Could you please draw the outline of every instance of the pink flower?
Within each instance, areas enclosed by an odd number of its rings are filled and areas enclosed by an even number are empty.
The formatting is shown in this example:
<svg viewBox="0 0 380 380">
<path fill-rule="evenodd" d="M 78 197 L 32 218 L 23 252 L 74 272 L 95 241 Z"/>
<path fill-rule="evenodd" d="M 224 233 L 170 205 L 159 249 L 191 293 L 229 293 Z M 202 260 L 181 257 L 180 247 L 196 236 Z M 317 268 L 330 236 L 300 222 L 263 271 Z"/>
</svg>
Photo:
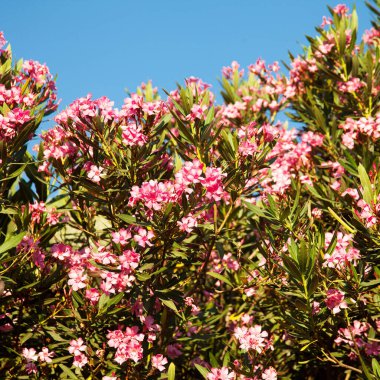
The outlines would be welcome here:
<svg viewBox="0 0 380 380">
<path fill-rule="evenodd" d="M 231 270 L 236 271 L 240 268 L 240 265 L 238 261 L 233 258 L 232 253 L 228 253 L 224 255 L 222 259 L 222 262 L 227 268 Z"/>
<path fill-rule="evenodd" d="M 79 354 L 74 355 L 74 357 L 73 366 L 81 368 L 86 364 L 88 363 L 88 359 L 87 356 L 79 352 Z"/>
<path fill-rule="evenodd" d="M 209 380 L 228 380 L 235 379 L 235 374 L 232 370 L 230 373 L 227 367 L 223 367 L 219 369 L 217 368 L 212 368 L 210 373 L 208 373 L 207 378 Z"/>
<path fill-rule="evenodd" d="M 366 84 L 358 78 L 353 78 L 345 82 L 338 82 L 338 89 L 343 92 L 348 93 L 354 93 L 361 89 L 361 88 L 365 87 Z"/>
<path fill-rule="evenodd" d="M 59 223 L 60 222 L 60 218 L 63 214 L 61 213 L 55 212 L 57 211 L 53 208 L 54 209 L 49 210 L 46 219 L 49 225 L 53 226 Z M 67 217 L 63 217 L 61 221 L 64 222 L 68 221 L 67 220 Z"/>
<path fill-rule="evenodd" d="M 38 357 L 36 350 L 33 348 L 27 349 L 29 348 L 24 348 L 22 352 L 23 357 L 27 360 L 27 362 L 35 361 L 39 358 Z"/>
<path fill-rule="evenodd" d="M 349 9 L 345 4 L 339 4 L 333 8 L 334 13 L 338 14 L 338 15 L 342 16 L 348 13 Z"/>
<path fill-rule="evenodd" d="M 323 145 L 323 141 L 325 136 L 321 134 L 309 131 L 303 134 L 302 135 L 302 142 L 308 143 L 310 146 L 314 147 L 318 147 Z"/>
<path fill-rule="evenodd" d="M 377 225 L 378 219 L 375 214 L 378 214 L 379 209 L 378 211 L 379 206 L 377 204 L 374 211 L 363 199 L 361 199 L 357 202 L 357 206 L 361 208 L 360 212 L 356 210 L 355 211 L 356 214 L 364 221 L 367 228 L 370 228 L 376 225 Z"/>
<path fill-rule="evenodd" d="M 119 258 L 119 262 L 120 262 L 122 268 L 126 270 L 127 272 L 131 272 L 137 268 L 140 260 L 140 256 L 138 253 L 133 250 L 125 250 Z"/>
<path fill-rule="evenodd" d="M 371 355 L 378 356 L 380 353 L 380 344 L 377 342 L 369 342 L 365 344 L 365 352 L 367 355 Z"/>
<path fill-rule="evenodd" d="M 166 203 L 178 200 L 175 191 L 175 187 L 173 183 L 169 181 L 161 182 L 156 181 L 158 180 L 151 180 L 148 182 L 144 182 L 141 187 L 135 186 L 132 187 L 131 196 L 129 200 L 128 205 L 133 207 L 138 201 L 142 201 L 147 208 L 152 209 L 156 211 L 161 210 L 162 206 Z"/>
<path fill-rule="evenodd" d="M 342 184 L 338 181 L 335 181 L 334 183 L 329 186 L 334 190 L 337 191 L 340 189 L 341 185 Z"/>
<path fill-rule="evenodd" d="M 136 122 L 131 122 L 130 124 L 124 125 L 120 127 L 122 131 L 122 141 L 125 145 L 130 146 L 142 146 L 146 144 L 148 140 L 147 138 L 148 137 L 143 134 L 141 125 L 137 125 Z"/>
<path fill-rule="evenodd" d="M 338 336 L 335 340 L 335 342 L 338 346 L 343 343 L 347 344 L 352 348 L 355 344 L 359 347 L 363 347 L 364 343 L 363 339 L 367 337 L 367 331 L 369 330 L 370 326 L 368 323 L 355 320 L 352 325 L 347 328 L 340 328 L 338 331 Z"/>
<path fill-rule="evenodd" d="M 83 281 L 86 281 L 87 277 L 87 276 L 82 268 L 75 268 L 75 267 L 70 270 L 69 275 L 68 285 L 72 286 L 73 291 L 77 291 L 82 288 L 86 287 L 86 283 Z"/>
<path fill-rule="evenodd" d="M 262 379 L 265 380 L 277 380 L 277 374 L 276 370 L 272 367 L 268 367 L 270 368 L 265 369 L 263 373 L 262 374 Z"/>
<path fill-rule="evenodd" d="M 6 43 L 7 42 L 4 37 L 4 34 L 1 30 L 0 33 L 0 48 L 1 50 Z"/>
<path fill-rule="evenodd" d="M 146 230 L 143 228 L 139 228 L 138 231 L 138 233 L 134 235 L 133 239 L 137 242 L 138 245 L 144 248 L 146 245 L 150 247 L 153 245 L 150 241 L 154 236 L 154 233 L 151 231 Z"/>
<path fill-rule="evenodd" d="M 64 260 L 71 257 L 72 254 L 73 256 L 73 250 L 71 246 L 60 243 L 58 244 L 54 244 L 51 249 L 52 256 L 59 259 L 60 260 Z"/>
<path fill-rule="evenodd" d="M 43 347 L 41 351 L 38 354 L 40 361 L 48 363 L 52 362 L 51 356 L 52 357 L 54 356 L 54 352 L 49 352 L 48 348 L 44 347 Z"/>
<path fill-rule="evenodd" d="M 113 242 L 117 244 L 123 245 L 127 245 L 129 242 L 131 238 L 131 234 L 128 230 L 124 229 L 121 229 L 117 232 L 113 232 L 111 233 Z"/>
<path fill-rule="evenodd" d="M 181 231 L 185 231 L 189 233 L 196 227 L 197 227 L 197 222 L 196 218 L 195 218 L 190 215 L 186 217 L 184 217 L 179 221 L 177 221 L 177 225 L 178 225 Z"/>
<path fill-rule="evenodd" d="M 330 18 L 325 17 L 327 16 L 323 16 L 322 19 L 321 28 L 323 28 L 328 25 L 331 25 L 332 23 L 332 19 Z"/>
<path fill-rule="evenodd" d="M 334 249 L 331 254 L 326 253 L 324 258 L 325 258 L 323 265 L 325 267 L 336 268 L 341 269 L 346 266 L 351 262 L 355 265 L 361 257 L 358 249 L 352 247 L 352 242 L 353 238 L 351 234 L 343 234 L 340 232 L 338 232 L 336 245 Z M 333 237 L 332 233 L 329 232 L 325 234 L 325 249 L 327 249 L 330 245 Z"/>
<path fill-rule="evenodd" d="M 197 159 L 190 161 L 185 161 L 182 166 L 182 167 L 175 175 L 175 181 L 176 185 L 182 186 L 186 188 L 188 186 L 194 184 L 199 183 L 202 173 L 204 165 Z"/>
<path fill-rule="evenodd" d="M 26 372 L 29 374 L 37 374 L 38 370 L 36 365 L 35 364 L 31 362 L 27 362 L 25 366 Z"/>
<path fill-rule="evenodd" d="M 157 354 L 157 355 L 152 356 L 151 362 L 152 360 L 152 366 L 156 368 L 161 372 L 165 370 L 165 364 L 169 363 L 168 362 L 167 358 L 165 357 L 161 354 Z"/>
<path fill-rule="evenodd" d="M 94 165 L 91 165 L 88 171 L 87 172 L 87 177 L 92 181 L 98 184 L 100 183 L 101 175 L 104 169 L 103 167 Z"/>
<path fill-rule="evenodd" d="M 188 120 L 192 120 L 194 121 L 196 119 L 203 120 L 205 117 L 205 113 L 207 109 L 207 106 L 194 104 L 191 109 L 191 113 L 185 118 Z"/>
<path fill-rule="evenodd" d="M 77 340 L 72 340 L 70 341 L 70 345 L 68 349 L 69 352 L 75 356 L 78 356 L 82 354 L 81 351 L 85 351 L 87 347 L 87 346 L 83 344 L 84 342 L 82 338 L 78 338 Z"/>
<path fill-rule="evenodd" d="M 35 201 L 33 204 L 29 204 L 29 211 L 32 215 L 31 216 L 31 220 L 36 223 L 39 223 L 42 215 L 43 215 L 44 212 L 46 212 L 46 207 L 44 202 L 39 202 Z"/>
<path fill-rule="evenodd" d="M 380 30 L 375 29 L 377 28 L 372 28 L 370 29 L 365 31 L 365 32 L 362 39 L 368 45 L 374 45 L 376 40 L 380 41 Z"/>
<path fill-rule="evenodd" d="M 347 304 L 344 300 L 344 294 L 342 291 L 335 289 L 329 289 L 327 293 L 327 297 L 325 301 L 327 307 L 331 310 L 333 314 L 335 314 L 339 313 L 341 309 L 349 308 Z"/>
<path fill-rule="evenodd" d="M 355 200 L 357 200 L 359 199 L 359 195 L 357 189 L 348 188 L 341 194 L 343 198 L 346 194 L 348 195 Z"/>
<path fill-rule="evenodd" d="M 114 359 L 117 363 L 121 364 L 130 359 L 136 362 L 142 359 L 143 355 L 143 351 L 141 342 L 144 340 L 144 334 L 138 333 L 139 329 L 137 326 L 127 327 L 125 332 L 118 330 L 111 331 L 107 334 L 108 342 L 108 346 L 117 348 Z"/>
<path fill-rule="evenodd" d="M 170 357 L 168 358 L 174 359 L 182 355 L 182 351 L 180 350 L 181 346 L 180 344 L 176 343 L 177 344 L 168 345 L 167 348 L 167 355 Z"/>
<path fill-rule="evenodd" d="M 313 301 L 312 308 L 312 314 L 315 315 L 319 313 L 321 309 L 320 308 L 320 303 L 316 301 Z"/>
<path fill-rule="evenodd" d="M 233 61 L 231 64 L 231 67 L 224 67 L 222 68 L 222 72 L 223 76 L 227 79 L 232 79 L 233 77 L 234 72 L 238 71 L 238 75 L 239 73 L 239 77 L 242 77 L 244 73 L 244 70 L 239 71 L 240 66 L 238 62 L 237 61 Z"/>
<path fill-rule="evenodd" d="M 234 335 L 238 340 L 240 344 L 241 349 L 246 351 L 251 350 L 255 350 L 259 353 L 262 353 L 262 348 L 266 347 L 268 334 L 266 331 L 262 331 L 262 327 L 260 325 L 256 325 L 248 329 L 247 327 L 236 327 L 234 331 Z"/>
<path fill-rule="evenodd" d="M 217 201 L 221 200 L 224 195 L 224 192 L 222 178 L 226 176 L 226 174 L 222 172 L 221 168 L 206 167 L 205 178 L 202 178 L 200 182 L 206 189 L 206 198 L 212 200 Z"/>
<path fill-rule="evenodd" d="M 100 293 L 98 289 L 94 288 L 90 288 L 92 289 L 87 289 L 85 293 L 85 297 L 89 300 L 90 300 L 91 304 L 95 305 L 98 301 L 100 297 Z"/>
</svg>

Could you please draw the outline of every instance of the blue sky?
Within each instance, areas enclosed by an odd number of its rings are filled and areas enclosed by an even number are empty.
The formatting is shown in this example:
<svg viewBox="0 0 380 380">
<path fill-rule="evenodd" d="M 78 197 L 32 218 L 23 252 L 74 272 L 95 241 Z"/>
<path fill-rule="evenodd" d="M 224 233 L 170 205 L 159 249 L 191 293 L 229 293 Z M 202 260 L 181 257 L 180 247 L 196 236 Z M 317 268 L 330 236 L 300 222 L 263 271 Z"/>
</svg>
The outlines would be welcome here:
<svg viewBox="0 0 380 380">
<path fill-rule="evenodd" d="M 193 75 L 213 85 L 214 90 L 218 90 L 218 79 L 222 67 L 234 60 L 246 66 L 261 57 L 269 63 L 278 60 L 287 60 L 289 50 L 297 54 L 306 42 L 304 34 L 315 35 L 314 27 L 320 24 L 323 15 L 328 15 L 327 5 L 334 6 L 340 1 L 318 0 L 144 0 L 137 1 L 123 0 L 40 0 L 36 1 L 18 0 L 2 0 L 0 29 L 11 44 L 16 58 L 34 59 L 47 64 L 53 74 L 58 74 L 57 87 L 62 109 L 76 98 L 91 92 L 95 98 L 104 95 L 115 101 L 116 107 L 121 105 L 127 88 L 132 91 L 143 81 L 151 79 L 156 87 L 171 90 L 186 77 Z M 360 33 L 370 26 L 370 13 L 362 0 L 356 2 L 359 18 Z M 351 8 L 354 1 L 346 1 Z"/>
</svg>

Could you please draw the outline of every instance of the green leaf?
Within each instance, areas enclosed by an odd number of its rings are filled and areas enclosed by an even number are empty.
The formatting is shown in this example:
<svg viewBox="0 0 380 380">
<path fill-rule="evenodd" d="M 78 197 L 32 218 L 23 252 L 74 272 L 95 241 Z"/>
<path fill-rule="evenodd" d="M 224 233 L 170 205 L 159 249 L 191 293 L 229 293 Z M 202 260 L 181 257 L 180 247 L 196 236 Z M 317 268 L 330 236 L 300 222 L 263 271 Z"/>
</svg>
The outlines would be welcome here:
<svg viewBox="0 0 380 380">
<path fill-rule="evenodd" d="M 84 303 L 84 302 L 81 296 L 77 291 L 73 291 L 72 294 L 73 298 L 76 300 L 79 305 L 83 305 Z"/>
<path fill-rule="evenodd" d="M 358 27 L 358 16 L 356 10 L 357 9 L 353 9 L 352 13 L 351 14 L 351 21 L 352 29 L 353 31 L 357 31 Z"/>
<path fill-rule="evenodd" d="M 213 368 L 218 368 L 219 366 L 219 364 L 213 353 L 210 351 L 209 353 L 210 363 Z"/>
<path fill-rule="evenodd" d="M 251 211 L 255 213 L 254 214 L 260 217 L 268 218 L 267 217 L 267 216 L 263 210 L 257 206 L 249 202 L 245 202 L 244 200 L 243 204 Z"/>
<path fill-rule="evenodd" d="M 59 366 L 68 377 L 69 378 L 74 380 L 78 380 L 78 377 L 67 367 L 63 364 L 59 364 Z"/>
<path fill-rule="evenodd" d="M 361 363 L 362 367 L 362 369 L 367 379 L 368 380 L 373 380 L 373 377 L 370 372 L 365 362 L 362 358 L 360 354 L 359 357 L 359 359 Z"/>
<path fill-rule="evenodd" d="M 172 300 L 167 300 L 160 298 L 160 301 L 166 306 L 177 313 L 179 316 L 179 314 L 178 310 L 176 306 Z"/>
<path fill-rule="evenodd" d="M 341 58 L 344 55 L 346 47 L 346 33 L 345 24 L 343 20 L 341 20 L 341 23 L 339 29 L 339 51 Z"/>
<path fill-rule="evenodd" d="M 207 379 L 207 378 L 209 371 L 204 367 L 198 364 L 194 364 L 196 368 L 205 379 Z"/>
<path fill-rule="evenodd" d="M 136 222 L 136 218 L 134 216 L 125 214 L 117 214 L 116 216 L 120 218 L 122 220 L 128 224 L 135 224 Z"/>
<path fill-rule="evenodd" d="M 52 359 L 51 363 L 53 364 L 63 362 L 61 361 L 66 361 L 68 359 L 72 359 L 73 357 L 72 355 L 68 355 L 66 356 L 60 357 L 53 359 Z"/>
<path fill-rule="evenodd" d="M 0 247 L 0 254 L 4 253 L 15 247 L 21 242 L 22 238 L 26 235 L 26 231 L 24 231 L 5 240 L 5 241 Z"/>
<path fill-rule="evenodd" d="M 27 332 L 29 333 L 22 334 L 22 338 L 20 340 L 20 344 L 22 345 L 33 336 L 35 335 L 35 334 L 31 332 Z"/>
<path fill-rule="evenodd" d="M 168 370 L 168 380 L 175 380 L 175 365 L 172 361 L 172 363 L 170 363 Z"/>
<path fill-rule="evenodd" d="M 55 340 L 53 341 L 62 342 L 67 342 L 67 340 L 62 338 L 59 334 L 53 331 L 47 330 L 47 333 Z"/>
<path fill-rule="evenodd" d="M 124 297 L 124 293 L 122 292 L 120 293 L 119 293 L 115 296 L 109 299 L 107 303 L 106 302 L 106 307 L 107 309 L 114 305 L 118 304 L 123 298 Z"/>
<path fill-rule="evenodd" d="M 106 305 L 109 300 L 109 296 L 105 295 L 107 294 L 102 294 L 99 300 L 98 304 L 99 314 L 102 314 L 106 309 Z"/>
<path fill-rule="evenodd" d="M 228 367 L 230 360 L 230 355 L 228 351 L 227 351 L 223 359 L 223 367 Z"/>
<path fill-rule="evenodd" d="M 365 202 L 370 205 L 373 199 L 373 192 L 371 183 L 368 175 L 365 169 L 361 163 L 358 167 L 358 172 L 361 184 L 363 188 L 363 197 Z"/>
<path fill-rule="evenodd" d="M 380 366 L 378 361 L 374 358 L 372 360 L 372 367 L 373 371 L 376 375 L 379 379 L 380 377 Z"/>
<path fill-rule="evenodd" d="M 233 286 L 229 279 L 226 277 L 218 273 L 212 272 L 207 272 L 207 274 L 223 282 L 224 282 L 232 287 L 233 287 Z"/>
<path fill-rule="evenodd" d="M 138 280 L 143 282 L 149 280 L 151 278 L 151 274 L 150 274 L 146 272 L 141 272 L 143 273 L 136 273 L 136 276 Z"/>
<path fill-rule="evenodd" d="M 282 256 L 284 267 L 284 268 L 290 275 L 291 276 L 290 279 L 294 281 L 295 280 L 302 281 L 302 275 L 297 265 L 294 260 L 284 254 Z"/>
<path fill-rule="evenodd" d="M 310 345 L 318 341 L 316 340 L 311 341 L 309 342 L 300 349 L 301 352 L 306 350 Z"/>
<path fill-rule="evenodd" d="M 329 207 L 328 206 L 328 210 L 333 217 L 349 232 L 351 233 L 355 233 L 356 231 L 356 230 L 341 218 Z"/>
<path fill-rule="evenodd" d="M 380 279 L 374 279 L 376 280 L 372 280 L 367 282 L 363 282 L 360 284 L 360 288 L 362 289 L 367 288 L 372 288 L 378 286 L 380 283 Z"/>
</svg>

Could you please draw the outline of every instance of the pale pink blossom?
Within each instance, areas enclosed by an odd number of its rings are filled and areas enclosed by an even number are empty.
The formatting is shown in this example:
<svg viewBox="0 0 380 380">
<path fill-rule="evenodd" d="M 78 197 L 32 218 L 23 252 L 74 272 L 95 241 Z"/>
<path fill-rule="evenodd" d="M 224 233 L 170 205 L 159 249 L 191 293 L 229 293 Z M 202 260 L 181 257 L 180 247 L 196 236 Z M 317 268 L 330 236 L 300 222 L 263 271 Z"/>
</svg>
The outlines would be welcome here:
<svg viewBox="0 0 380 380">
<path fill-rule="evenodd" d="M 230 380 L 235 379 L 235 374 L 233 371 L 229 372 L 229 370 L 227 367 L 223 367 L 219 369 L 217 368 L 212 368 L 210 373 L 207 374 L 207 379 L 210 380 Z"/>
<path fill-rule="evenodd" d="M 82 268 L 71 268 L 71 269 L 68 275 L 69 276 L 68 285 L 72 286 L 73 291 L 77 291 L 82 288 L 86 287 L 86 283 L 85 282 L 87 278 L 87 276 Z"/>
<path fill-rule="evenodd" d="M 165 366 L 168 362 L 167 358 L 165 357 L 161 354 L 157 354 L 157 355 L 152 356 L 151 362 L 152 360 L 152 366 L 156 368 L 161 372 L 165 370 Z"/>
<path fill-rule="evenodd" d="M 100 297 L 100 292 L 99 290 L 95 288 L 90 288 L 92 289 L 86 289 L 85 296 L 89 301 L 90 299 L 91 304 L 94 305 L 97 303 Z"/>
<path fill-rule="evenodd" d="M 131 238 L 131 234 L 129 230 L 124 229 L 120 229 L 119 231 L 111 233 L 113 242 L 117 244 L 123 245 L 123 246 L 128 244 L 129 243 Z"/>
<path fill-rule="evenodd" d="M 190 215 L 186 217 L 184 217 L 179 221 L 177 221 L 177 224 L 182 232 L 183 231 L 190 233 L 196 226 L 197 228 L 197 219 Z"/>
<path fill-rule="evenodd" d="M 146 245 L 150 247 L 153 245 L 150 241 L 154 236 L 154 234 L 152 231 L 144 229 L 145 228 L 139 228 L 137 232 L 138 233 L 134 235 L 133 238 L 137 243 L 140 246 L 144 248 Z"/>
<path fill-rule="evenodd" d="M 336 244 L 334 250 L 330 254 L 326 253 L 324 257 L 324 261 L 323 266 L 326 267 L 342 269 L 350 263 L 357 264 L 357 262 L 361 257 L 358 249 L 357 249 L 352 246 L 353 240 L 353 236 L 350 234 L 344 234 L 338 231 Z M 335 234 L 328 232 L 325 235 L 325 249 L 328 249 L 331 243 L 332 239 Z"/>
<path fill-rule="evenodd" d="M 322 216 L 322 210 L 318 208 L 313 208 L 311 212 L 312 216 L 316 219 L 320 219 Z"/>
<path fill-rule="evenodd" d="M 52 361 L 51 357 L 55 356 L 54 355 L 54 352 L 49 352 L 49 349 L 47 347 L 43 347 L 41 351 L 41 352 L 38 353 L 38 358 L 39 356 L 40 361 L 48 363 L 51 363 Z"/>
<path fill-rule="evenodd" d="M 242 327 L 236 327 L 234 331 L 234 336 L 238 339 L 241 349 L 245 351 L 254 350 L 260 354 L 265 346 L 266 348 L 268 334 L 266 331 L 262 331 L 262 327 L 259 325 L 255 325 L 255 326 L 248 328 L 244 326 Z"/>
<path fill-rule="evenodd" d="M 27 349 L 29 348 L 24 348 L 22 352 L 23 357 L 28 361 L 26 362 L 36 361 L 38 360 L 38 356 L 36 350 L 33 348 Z"/>
<path fill-rule="evenodd" d="M 82 338 L 78 338 L 77 340 L 74 339 L 70 341 L 70 345 L 68 349 L 68 350 L 72 355 L 76 356 L 80 355 L 82 351 L 86 351 L 87 346 L 83 344 L 85 343 L 84 342 Z"/>
<path fill-rule="evenodd" d="M 276 370 L 272 367 L 268 367 L 270 368 L 265 369 L 262 374 L 262 379 L 265 380 L 277 380 L 277 374 Z"/>
<path fill-rule="evenodd" d="M 87 172 L 87 177 L 92 181 L 98 184 L 100 183 L 100 181 L 104 168 L 100 166 L 93 165 L 92 164 Z"/>
</svg>

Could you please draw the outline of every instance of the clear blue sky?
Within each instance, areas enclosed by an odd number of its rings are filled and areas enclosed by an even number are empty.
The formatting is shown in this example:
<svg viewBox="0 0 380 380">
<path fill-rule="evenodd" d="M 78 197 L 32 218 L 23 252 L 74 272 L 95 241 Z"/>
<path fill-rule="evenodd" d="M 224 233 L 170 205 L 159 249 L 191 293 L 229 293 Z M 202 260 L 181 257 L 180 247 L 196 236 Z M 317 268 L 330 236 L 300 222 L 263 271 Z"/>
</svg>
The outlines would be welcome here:
<svg viewBox="0 0 380 380">
<path fill-rule="evenodd" d="M 153 84 L 160 89 L 174 89 L 176 83 L 191 75 L 196 76 L 213 85 L 214 90 L 218 89 L 218 79 L 222 67 L 234 60 L 246 66 L 261 57 L 270 63 L 276 60 L 287 60 L 287 50 L 298 53 L 306 42 L 304 34 L 315 35 L 314 27 L 320 24 L 323 15 L 328 15 L 327 5 L 333 6 L 342 1 L 320 0 L 142 0 L 2 0 L 0 29 L 11 44 L 16 58 L 34 59 L 47 64 L 53 74 L 58 74 L 58 94 L 62 101 L 60 110 L 78 97 L 91 93 L 96 97 L 104 95 L 115 101 L 116 106 L 120 106 L 125 95 L 125 89 L 134 90 L 142 81 L 153 80 Z M 370 27 L 370 13 L 362 0 L 358 0 L 356 4 L 359 16 L 360 32 Z M 345 1 L 351 7 L 355 2 Z"/>
</svg>

